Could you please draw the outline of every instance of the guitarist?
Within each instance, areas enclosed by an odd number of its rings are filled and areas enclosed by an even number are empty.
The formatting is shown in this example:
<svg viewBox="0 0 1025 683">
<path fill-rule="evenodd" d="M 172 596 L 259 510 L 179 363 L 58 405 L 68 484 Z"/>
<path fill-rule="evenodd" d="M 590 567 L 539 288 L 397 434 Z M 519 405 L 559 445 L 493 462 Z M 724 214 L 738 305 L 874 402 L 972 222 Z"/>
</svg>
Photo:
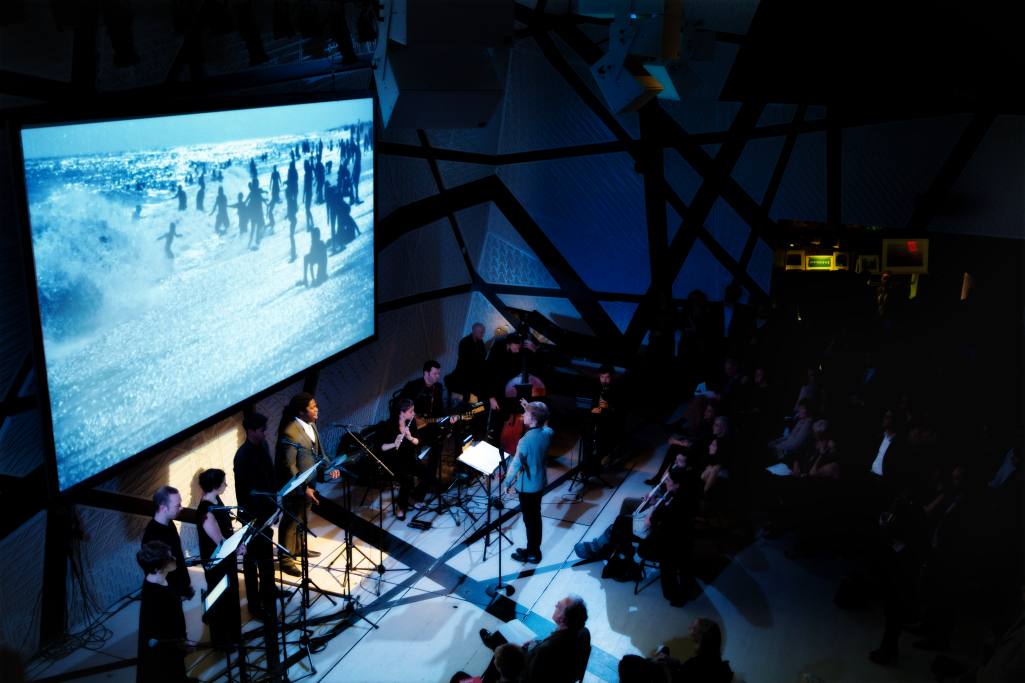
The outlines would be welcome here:
<svg viewBox="0 0 1025 683">
<path fill-rule="evenodd" d="M 448 433 L 445 424 L 436 420 L 448 417 L 443 404 L 443 395 L 444 387 L 440 381 L 441 367 L 436 360 L 427 360 L 423 365 L 423 376 L 407 383 L 401 391 L 400 399 L 407 399 L 413 402 L 421 447 L 421 451 L 428 449 L 428 469 L 437 474 L 443 443 Z M 450 417 L 452 424 L 459 419 L 458 414 Z"/>
</svg>

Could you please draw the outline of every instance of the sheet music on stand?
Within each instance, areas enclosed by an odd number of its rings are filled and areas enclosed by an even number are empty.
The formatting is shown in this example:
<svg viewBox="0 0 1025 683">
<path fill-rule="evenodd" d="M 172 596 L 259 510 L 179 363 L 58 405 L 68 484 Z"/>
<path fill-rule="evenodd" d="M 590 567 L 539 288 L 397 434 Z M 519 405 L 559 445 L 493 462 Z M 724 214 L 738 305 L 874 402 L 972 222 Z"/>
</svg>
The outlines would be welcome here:
<svg viewBox="0 0 1025 683">
<path fill-rule="evenodd" d="M 301 472 L 296 475 L 278 492 L 278 496 L 284 497 L 288 495 L 314 475 L 317 471 L 317 467 L 312 467 L 304 472 Z"/>
<path fill-rule="evenodd" d="M 483 441 L 481 441 L 458 457 L 459 461 L 469 466 L 485 475 L 490 475 L 494 473 L 503 460 L 498 449 L 494 446 Z"/>
<path fill-rule="evenodd" d="M 250 526 L 242 526 L 229 537 L 223 540 L 219 545 L 210 559 L 215 561 L 215 565 L 221 561 L 235 555 L 239 547 L 244 541 L 246 535 L 250 530 Z"/>
</svg>

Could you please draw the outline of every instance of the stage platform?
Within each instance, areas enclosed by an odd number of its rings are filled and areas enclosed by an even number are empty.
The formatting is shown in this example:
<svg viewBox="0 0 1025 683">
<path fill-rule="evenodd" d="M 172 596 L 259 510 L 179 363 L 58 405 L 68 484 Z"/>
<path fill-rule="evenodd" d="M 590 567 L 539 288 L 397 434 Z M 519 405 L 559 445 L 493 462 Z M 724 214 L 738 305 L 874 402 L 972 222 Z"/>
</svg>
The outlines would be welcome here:
<svg viewBox="0 0 1025 683">
<path fill-rule="evenodd" d="M 572 592 L 586 600 L 593 649 L 584 683 L 616 682 L 618 660 L 627 653 L 652 657 L 661 644 L 670 647 L 673 656 L 686 660 L 695 650 L 687 638 L 688 626 L 698 617 L 711 617 L 724 626 L 724 655 L 736 674 L 735 681 L 775 683 L 797 681 L 807 672 L 828 683 L 874 681 L 930 681 L 931 653 L 913 650 L 909 633 L 901 636 L 901 663 L 886 669 L 869 662 L 866 654 L 877 647 L 884 627 L 881 605 L 850 613 L 836 608 L 832 599 L 840 577 L 858 562 L 826 553 L 810 558 L 787 559 L 786 552 L 796 543 L 793 536 L 764 540 L 759 527 L 743 524 L 719 537 L 723 555 L 707 533 L 698 538 L 690 602 L 678 609 L 663 598 L 659 581 L 653 573 L 638 596 L 633 585 L 601 578 L 602 562 L 582 562 L 573 552 L 574 543 L 597 536 L 616 518 L 623 497 L 638 497 L 649 489 L 642 482 L 657 470 L 667 446 L 666 424 L 679 417 L 680 409 L 652 420 L 631 419 L 628 457 L 604 476 L 610 487 L 586 486 L 580 502 L 563 501 L 580 438 L 571 424 L 558 427 L 548 466 L 549 489 L 544 499 L 543 562 L 528 566 L 510 560 L 514 548 L 525 546 L 525 533 L 513 500 L 500 526 L 513 542 L 502 544 L 502 578 L 516 589 L 512 597 L 490 600 L 485 589 L 499 577 L 497 544 L 484 551 L 483 518 L 474 523 L 465 513 L 422 516 L 433 528 L 421 532 L 392 515 L 390 490 L 384 493 L 384 536 L 378 536 L 375 516 L 381 502 L 373 490 L 356 512 L 357 548 L 369 558 L 357 564 L 364 577 L 354 577 L 349 587 L 360 600 L 359 613 L 379 627 L 343 614 L 343 602 L 315 594 L 310 613 L 318 643 L 309 657 L 296 646 L 288 646 L 290 680 L 372 683 L 446 683 L 458 669 L 480 675 L 492 655 L 477 636 L 480 628 L 494 630 L 503 620 L 516 617 L 541 636 L 555 627 L 551 617 L 557 602 Z M 30 669 L 33 680 L 117 683 L 135 681 L 137 601 L 106 621 L 113 635 L 99 651 L 81 649 L 62 660 Z M 343 557 L 330 566 L 345 536 L 338 525 L 347 521 L 340 485 L 322 487 L 323 504 L 312 520 L 311 548 L 321 552 L 310 577 L 323 591 L 344 593 Z M 199 651 L 186 659 L 191 675 L 205 681 L 226 681 L 224 656 Z M 190 638 L 207 640 L 198 598 L 185 604 Z M 242 612 L 246 632 L 262 626 L 249 617 L 243 585 Z M 201 568 L 190 569 L 194 587 L 206 586 Z M 370 569 L 382 560 L 388 571 L 381 578 Z M 484 511 L 484 499 L 481 492 L 470 510 Z M 290 620 L 298 610 L 297 597 L 288 602 Z M 975 652 L 956 652 L 947 654 L 969 661 Z M 262 654 L 254 650 L 249 661 L 261 665 Z M 357 504 L 365 492 L 355 491 Z"/>
</svg>

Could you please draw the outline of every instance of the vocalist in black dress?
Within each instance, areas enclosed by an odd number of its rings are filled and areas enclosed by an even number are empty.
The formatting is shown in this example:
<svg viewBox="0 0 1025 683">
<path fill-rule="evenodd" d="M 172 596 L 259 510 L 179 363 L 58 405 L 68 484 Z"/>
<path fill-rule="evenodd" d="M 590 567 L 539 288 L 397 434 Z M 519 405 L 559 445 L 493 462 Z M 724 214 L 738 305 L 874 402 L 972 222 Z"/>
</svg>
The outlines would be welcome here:
<svg viewBox="0 0 1025 683">
<path fill-rule="evenodd" d="M 211 640 L 215 645 L 226 647 L 238 642 L 241 637 L 241 624 L 239 586 L 236 559 L 225 559 L 212 568 L 204 567 L 208 594 L 227 575 L 228 587 L 204 616 L 204 620 L 210 627 Z M 209 469 L 199 474 L 199 482 L 204 494 L 198 506 L 196 515 L 200 554 L 204 561 L 210 560 L 221 542 L 232 535 L 233 531 L 229 511 L 224 509 L 210 510 L 210 506 L 223 506 L 220 496 L 227 488 L 225 472 L 219 469 Z M 246 554 L 246 545 L 240 545 L 237 551 L 238 557 Z"/>
<path fill-rule="evenodd" d="M 136 558 L 145 575 L 145 579 L 142 587 L 138 635 L 138 659 L 136 679 L 138 683 L 182 683 L 188 680 L 184 659 L 189 652 L 195 651 L 194 643 L 188 639 L 180 592 L 167 583 L 167 574 L 176 570 L 176 562 L 168 545 L 160 541 L 144 543 Z M 150 640 L 157 641 L 151 647 Z"/>
</svg>

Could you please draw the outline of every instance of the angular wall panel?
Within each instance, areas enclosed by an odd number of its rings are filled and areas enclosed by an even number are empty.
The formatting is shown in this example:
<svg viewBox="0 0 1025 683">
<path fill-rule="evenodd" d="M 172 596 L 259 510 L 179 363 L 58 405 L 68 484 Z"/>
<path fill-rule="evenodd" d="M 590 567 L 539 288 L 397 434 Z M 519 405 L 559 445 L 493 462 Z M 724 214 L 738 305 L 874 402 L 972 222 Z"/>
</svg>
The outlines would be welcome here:
<svg viewBox="0 0 1025 683">
<path fill-rule="evenodd" d="M 376 188 L 378 198 L 379 220 L 396 208 L 439 193 L 427 160 L 385 155 L 378 155 L 375 160 L 378 182 Z"/>
<path fill-rule="evenodd" d="M 785 104 L 769 104 L 764 108 L 763 112 L 756 125 L 759 127 L 786 124 L 792 122 L 797 109 L 797 105 Z"/>
<path fill-rule="evenodd" d="M 479 275 L 488 283 L 556 289 L 560 288 L 540 260 L 521 250 L 490 232 L 486 236 L 478 271 Z"/>
<path fill-rule="evenodd" d="M 747 272 L 763 290 L 767 295 L 769 292 L 772 272 L 773 252 L 771 248 L 760 238 L 758 238 L 750 260 L 748 265 Z"/>
<path fill-rule="evenodd" d="M 776 164 L 783 147 L 786 136 L 754 139 L 748 141 L 733 170 L 731 175 L 740 185 L 757 203 L 761 204 Z"/>
<path fill-rule="evenodd" d="M 594 336 L 593 332 L 570 301 L 565 298 L 528 296 L 505 294 L 498 294 L 499 298 L 509 307 L 527 311 L 536 310 L 556 324 L 565 329 Z"/>
<path fill-rule="evenodd" d="M 709 30 L 740 34 L 746 34 L 751 21 L 759 4 L 759 0 L 731 0 L 727 2 L 720 0 L 687 0 L 685 7 L 685 16 L 696 17 L 702 21 L 702 27 Z"/>
<path fill-rule="evenodd" d="M 486 127 L 474 129 L 428 129 L 426 132 L 432 146 L 480 154 L 493 155 L 498 153 L 504 110 L 507 97 L 507 87 L 503 95 Z M 511 50 L 507 48 L 494 48 L 492 62 L 504 88 L 507 84 Z"/>
<path fill-rule="evenodd" d="M 507 319 L 479 292 L 471 292 L 463 333 L 464 337 L 472 332 L 472 325 L 479 322 L 485 326 L 485 333 L 484 340 L 487 345 L 496 335 L 496 331 L 500 326 L 509 332 L 513 329 L 511 322 Z"/>
<path fill-rule="evenodd" d="M 492 203 L 489 203 L 489 212 L 487 222 L 487 230 L 496 236 L 505 241 L 536 259 L 537 255 L 508 220 L 504 214 Z"/>
<path fill-rule="evenodd" d="M 716 156 L 722 145 L 718 143 L 714 144 L 709 144 L 701 145 L 701 148 L 705 151 L 714 159 Z"/>
<path fill-rule="evenodd" d="M 590 70 L 586 65 L 576 64 L 569 64 L 577 75 L 590 89 L 606 109 L 607 111 L 612 112 L 607 100 L 601 91 L 594 77 Z M 622 114 L 613 114 L 618 122 L 634 140 L 640 139 L 640 135 L 639 118 L 637 112 Z"/>
<path fill-rule="evenodd" d="M 1025 239 L 1025 202 L 1022 197 L 1025 174 L 1025 117 L 1003 115 L 996 118 L 966 167 L 950 192 L 951 196 L 964 201 L 964 208 L 956 217 L 935 217 L 928 226 L 928 230 L 985 236 Z"/>
<path fill-rule="evenodd" d="M 0 427 L 0 475 L 19 477 L 24 477 L 44 462 L 43 434 L 40 415 L 36 409 L 3 418 L 3 423 Z"/>
<path fill-rule="evenodd" d="M 798 136 L 769 214 L 773 220 L 786 219 L 819 222 L 826 222 L 826 133 L 824 132 L 806 133 Z"/>
<path fill-rule="evenodd" d="M 616 325 L 622 333 L 625 333 L 628 326 L 639 305 L 637 303 L 616 301 L 617 302 L 600 301 L 599 303 Z"/>
<path fill-rule="evenodd" d="M 657 98 L 658 103 L 687 133 L 694 134 L 709 132 L 717 130 L 717 104 L 707 99 L 696 97 L 687 97 L 679 101 Z"/>
<path fill-rule="evenodd" d="M 685 299 L 691 291 L 700 290 L 704 293 L 710 301 L 722 301 L 725 287 L 730 283 L 732 279 L 727 269 L 721 265 L 715 257 L 700 240 L 696 240 L 679 274 L 674 282 L 672 290 L 674 298 Z"/>
<path fill-rule="evenodd" d="M 531 151 L 611 141 L 615 139 L 591 110 L 583 102 L 551 64 L 544 55 L 526 50 L 516 49 L 513 53 L 506 90 L 504 116 L 499 148 L 501 154 Z"/>
<path fill-rule="evenodd" d="M 841 220 L 846 223 L 892 227 L 903 227 L 914 211 L 916 195 L 924 195 L 970 118 L 970 113 L 951 116 L 845 129 L 843 133 L 843 194 Z"/>
<path fill-rule="evenodd" d="M 718 243 L 726 250 L 735 261 L 739 261 L 750 232 L 750 227 L 723 198 L 718 197 L 704 224 L 706 228 L 715 238 Z"/>
<path fill-rule="evenodd" d="M 670 245 L 678 232 L 682 224 L 682 220 L 667 200 L 666 205 L 667 231 L 668 241 Z"/>
<path fill-rule="evenodd" d="M 488 229 L 489 215 L 494 205 L 490 201 L 454 213 L 457 225 L 466 247 L 474 269 L 478 269 L 480 256 Z M 379 301 L 382 295 L 378 294 Z"/>
<path fill-rule="evenodd" d="M 827 107 L 823 106 L 809 106 L 806 113 L 804 120 L 807 121 L 825 119 L 827 116 Z"/>
<path fill-rule="evenodd" d="M 472 281 L 447 217 L 431 224 L 407 233 L 381 252 L 379 259 L 381 275 L 378 279 L 378 301 L 384 302 L 407 296 L 469 283 Z"/>
<path fill-rule="evenodd" d="M 490 165 L 465 163 L 440 160 L 437 162 L 440 175 L 445 189 L 450 189 L 457 186 L 495 174 L 496 166 Z"/>
<path fill-rule="evenodd" d="M 683 158 L 674 148 L 665 148 L 663 153 L 664 159 L 664 170 L 665 178 L 676 193 L 683 201 L 685 205 L 689 206 L 702 183 L 702 178 Z"/>
<path fill-rule="evenodd" d="M 0 542 L 0 555 L 6 559 L 0 563 L 0 585 L 3 589 L 0 593 L 0 642 L 13 649 L 25 660 L 36 651 L 39 645 L 40 599 L 43 588 L 43 570 L 47 512 L 42 510 Z"/>
<path fill-rule="evenodd" d="M 717 42 L 715 46 L 715 55 L 712 61 L 690 61 L 689 66 L 701 79 L 701 84 L 691 93 L 690 97 L 701 97 L 717 101 L 740 48 L 737 44 Z"/>
<path fill-rule="evenodd" d="M 716 130 L 723 131 L 728 131 L 741 108 L 741 103 L 737 102 L 720 102 L 716 104 Z"/>
</svg>

